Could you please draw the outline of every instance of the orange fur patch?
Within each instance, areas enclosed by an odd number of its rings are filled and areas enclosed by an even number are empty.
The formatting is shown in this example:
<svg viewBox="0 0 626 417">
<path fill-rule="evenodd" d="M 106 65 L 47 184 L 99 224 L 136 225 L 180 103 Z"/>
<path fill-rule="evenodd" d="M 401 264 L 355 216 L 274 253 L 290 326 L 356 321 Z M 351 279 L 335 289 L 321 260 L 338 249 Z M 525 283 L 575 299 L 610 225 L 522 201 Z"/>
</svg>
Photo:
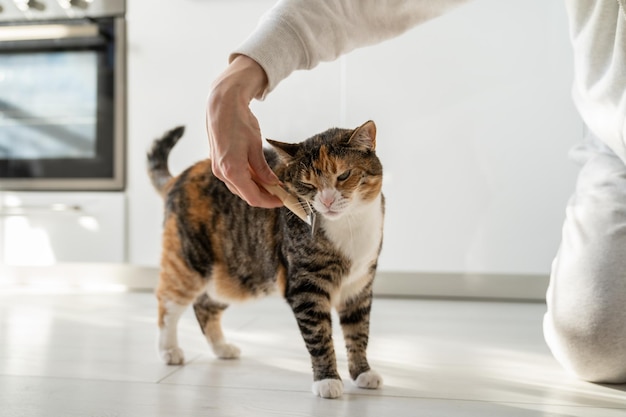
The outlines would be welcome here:
<svg viewBox="0 0 626 417">
<path fill-rule="evenodd" d="M 180 305 L 187 305 L 193 302 L 204 288 L 205 283 L 201 276 L 189 268 L 180 255 L 181 251 L 180 241 L 179 241 L 176 221 L 173 216 L 166 220 L 164 227 L 160 276 L 156 291 L 157 298 L 159 299 L 159 325 L 163 326 L 163 317 L 166 312 L 163 304 L 167 301 L 172 301 Z"/>
<path fill-rule="evenodd" d="M 212 271 L 211 278 L 211 282 L 208 286 L 215 292 L 214 297 L 220 300 L 233 301 L 241 302 L 251 298 L 250 292 L 244 287 L 242 285 L 238 279 L 231 277 L 224 266 L 219 264 L 215 264 Z"/>
<path fill-rule="evenodd" d="M 382 177 L 375 177 L 370 179 L 365 183 L 361 185 L 361 198 L 365 201 L 370 201 L 376 198 L 380 194 L 382 187 Z"/>
<path fill-rule="evenodd" d="M 280 264 L 277 272 L 277 276 L 276 283 L 278 291 L 281 296 L 285 295 L 287 279 L 287 275 L 285 267 L 281 265 Z"/>
<path fill-rule="evenodd" d="M 333 175 L 337 173 L 337 166 L 336 159 L 329 156 L 327 146 L 321 145 L 319 152 L 319 158 L 313 162 L 313 167 L 325 173 L 333 174 Z"/>
</svg>

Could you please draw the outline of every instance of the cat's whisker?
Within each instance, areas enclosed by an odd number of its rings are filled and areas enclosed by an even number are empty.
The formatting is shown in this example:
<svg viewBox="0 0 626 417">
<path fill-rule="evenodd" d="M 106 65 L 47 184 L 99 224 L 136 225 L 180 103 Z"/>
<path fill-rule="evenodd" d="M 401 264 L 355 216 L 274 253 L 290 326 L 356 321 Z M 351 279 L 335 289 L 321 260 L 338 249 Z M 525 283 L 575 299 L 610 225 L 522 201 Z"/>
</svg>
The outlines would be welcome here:
<svg viewBox="0 0 626 417">
<path fill-rule="evenodd" d="M 354 237 L 352 223 L 353 216 L 351 213 L 347 213 L 346 218 L 350 235 L 350 241 L 352 242 L 354 241 Z"/>
<path fill-rule="evenodd" d="M 312 204 L 311 204 L 306 201 L 300 201 L 297 203 L 301 208 L 305 209 L 304 210 L 307 214 L 314 209 L 312 209 Z"/>
<path fill-rule="evenodd" d="M 294 217 L 300 220 L 302 220 L 301 218 L 290 210 L 286 210 L 288 211 L 287 215 L 289 219 L 293 218 Z"/>
<path fill-rule="evenodd" d="M 294 214 L 291 210 L 287 210 L 287 216 L 289 219 L 293 217 L 297 217 L 295 213 Z"/>
</svg>

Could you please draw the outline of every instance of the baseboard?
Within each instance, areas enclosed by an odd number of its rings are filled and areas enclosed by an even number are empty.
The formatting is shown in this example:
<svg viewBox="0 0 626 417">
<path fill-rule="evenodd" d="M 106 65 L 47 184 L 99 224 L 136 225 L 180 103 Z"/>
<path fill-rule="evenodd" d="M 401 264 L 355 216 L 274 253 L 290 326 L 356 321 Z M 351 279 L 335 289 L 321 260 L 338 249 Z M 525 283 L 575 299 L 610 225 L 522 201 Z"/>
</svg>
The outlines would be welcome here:
<svg viewBox="0 0 626 417">
<path fill-rule="evenodd" d="M 156 286 L 158 278 L 158 268 L 154 267 L 109 263 L 64 263 L 47 266 L 0 266 L 0 287 L 23 288 L 29 288 L 36 291 L 38 287 L 43 291 L 111 291 L 124 290 L 128 291 L 153 290 Z"/>
<path fill-rule="evenodd" d="M 549 280 L 548 275 L 498 274 L 476 273 L 437 273 L 415 272 L 380 272 L 376 278 L 374 288 L 375 294 L 379 296 L 410 297 L 465 298 L 530 301 L 544 302 Z"/>
<path fill-rule="evenodd" d="M 381 271 L 376 277 L 374 291 L 377 296 L 398 297 L 418 297 L 463 298 L 540 301 L 544 300 L 548 282 L 548 276 L 537 275 L 462 273 L 389 272 Z M 145 290 L 151 291 L 155 288 L 158 277 L 158 267 L 138 266 L 123 264 L 81 264 L 77 263 L 46 266 L 0 266 L 0 289 L 4 287 L 67 291 L 78 290 L 86 291 Z"/>
</svg>

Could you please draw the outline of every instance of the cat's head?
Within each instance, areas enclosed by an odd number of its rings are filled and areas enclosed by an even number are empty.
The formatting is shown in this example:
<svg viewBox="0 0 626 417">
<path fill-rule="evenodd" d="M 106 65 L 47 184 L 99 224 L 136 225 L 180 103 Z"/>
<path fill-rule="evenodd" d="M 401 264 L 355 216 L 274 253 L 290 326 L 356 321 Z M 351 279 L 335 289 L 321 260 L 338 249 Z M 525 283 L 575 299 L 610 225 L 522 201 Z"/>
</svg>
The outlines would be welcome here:
<svg viewBox="0 0 626 417">
<path fill-rule="evenodd" d="M 353 130 L 333 128 L 312 137 L 300 143 L 292 144 L 268 140 L 278 153 L 284 163 L 280 175 L 288 191 L 311 204 L 318 213 L 331 220 L 337 219 L 360 208 L 365 204 L 374 200 L 380 194 L 382 185 L 382 166 L 375 153 L 376 137 L 376 126 L 372 120 Z"/>
</svg>

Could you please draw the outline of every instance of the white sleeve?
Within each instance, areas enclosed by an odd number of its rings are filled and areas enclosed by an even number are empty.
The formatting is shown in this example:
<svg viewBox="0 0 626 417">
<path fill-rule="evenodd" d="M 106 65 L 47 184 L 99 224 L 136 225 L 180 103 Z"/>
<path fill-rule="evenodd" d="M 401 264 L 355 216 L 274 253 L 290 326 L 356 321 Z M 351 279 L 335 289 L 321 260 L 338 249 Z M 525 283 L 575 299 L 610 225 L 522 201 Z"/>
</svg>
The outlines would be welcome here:
<svg viewBox="0 0 626 417">
<path fill-rule="evenodd" d="M 380 42 L 400 34 L 414 26 L 438 16 L 457 5 L 468 0 L 281 0 L 263 16 L 254 32 L 231 55 L 230 60 L 239 55 L 245 55 L 257 61 L 265 70 L 269 82 L 264 96 L 276 87 L 278 83 L 295 70 L 312 68 L 322 61 L 330 61 L 356 48 Z"/>
<path fill-rule="evenodd" d="M 574 59 L 574 73 L 573 96 L 574 102 L 582 118 L 591 131 L 606 144 L 626 163 L 626 0 L 565 0 L 568 12 Z"/>
</svg>

